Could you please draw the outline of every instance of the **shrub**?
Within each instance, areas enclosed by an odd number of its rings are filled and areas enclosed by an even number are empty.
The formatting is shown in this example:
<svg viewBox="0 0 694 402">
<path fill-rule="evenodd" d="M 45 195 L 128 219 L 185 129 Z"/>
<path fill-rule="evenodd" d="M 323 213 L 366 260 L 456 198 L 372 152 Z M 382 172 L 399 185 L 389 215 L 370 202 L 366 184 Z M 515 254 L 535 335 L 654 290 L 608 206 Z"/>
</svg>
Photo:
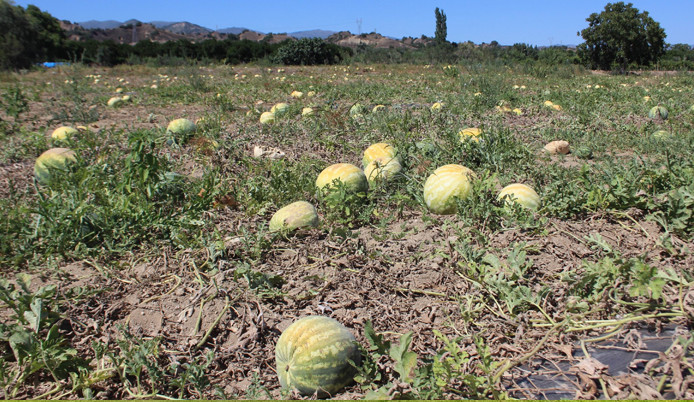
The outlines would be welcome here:
<svg viewBox="0 0 694 402">
<path fill-rule="evenodd" d="M 340 46 L 328 43 L 318 38 L 305 38 L 289 42 L 280 47 L 271 58 L 274 63 L 290 65 L 311 65 L 334 64 L 339 63 L 344 57 L 344 52 Z"/>
</svg>

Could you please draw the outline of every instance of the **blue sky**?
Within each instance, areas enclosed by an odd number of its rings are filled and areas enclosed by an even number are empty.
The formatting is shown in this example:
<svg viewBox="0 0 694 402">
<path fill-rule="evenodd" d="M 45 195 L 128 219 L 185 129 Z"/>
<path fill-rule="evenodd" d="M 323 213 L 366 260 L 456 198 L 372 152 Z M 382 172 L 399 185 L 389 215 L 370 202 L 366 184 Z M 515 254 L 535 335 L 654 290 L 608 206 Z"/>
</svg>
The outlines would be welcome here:
<svg viewBox="0 0 694 402">
<path fill-rule="evenodd" d="M 221 1 L 205 0 L 37 0 L 31 1 L 15 0 L 16 5 L 34 4 L 57 18 L 75 22 L 91 20 L 114 20 L 123 21 L 133 18 L 143 21 L 186 21 L 214 29 L 233 27 L 243 27 L 264 32 L 290 32 L 313 29 L 358 31 L 357 19 L 362 19 L 361 32 L 377 32 L 384 35 L 399 38 L 406 36 L 434 35 L 435 21 L 434 10 L 437 6 L 447 14 L 448 40 L 458 42 L 470 41 L 477 43 L 496 41 L 501 44 L 528 43 L 534 45 L 571 45 L 583 42 L 577 32 L 587 27 L 586 19 L 592 12 L 601 12 L 609 1 L 583 0 L 487 0 L 483 1 L 457 0 L 424 1 L 406 0 L 355 0 L 343 1 L 307 0 Z M 665 30 L 668 43 L 694 43 L 694 0 L 630 0 L 637 9 L 647 11 Z"/>
</svg>

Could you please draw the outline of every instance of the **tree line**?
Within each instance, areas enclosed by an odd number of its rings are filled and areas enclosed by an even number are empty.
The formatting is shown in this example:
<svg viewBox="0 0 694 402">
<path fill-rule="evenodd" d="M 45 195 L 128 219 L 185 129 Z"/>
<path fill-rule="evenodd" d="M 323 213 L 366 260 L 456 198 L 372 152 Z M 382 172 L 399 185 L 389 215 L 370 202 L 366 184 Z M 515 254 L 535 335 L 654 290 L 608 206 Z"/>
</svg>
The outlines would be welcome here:
<svg viewBox="0 0 694 402">
<path fill-rule="evenodd" d="M 694 50 L 687 44 L 666 46 L 664 30 L 644 12 L 639 12 L 630 4 L 608 3 L 604 12 L 592 14 L 587 20 L 590 26 L 581 32 L 585 41 L 576 50 L 563 46 L 542 48 L 521 43 L 502 47 L 494 41 L 488 44 L 476 45 L 471 42 L 453 43 L 447 41 L 446 14 L 436 7 L 436 36 L 430 44 L 411 49 L 385 49 L 361 46 L 354 49 L 341 47 L 316 38 L 285 41 L 281 43 L 258 42 L 241 40 L 233 34 L 222 40 L 211 39 L 195 42 L 183 39 L 161 43 L 144 40 L 133 45 L 90 39 L 78 41 L 68 39 L 58 20 L 48 13 L 32 5 L 23 8 L 13 4 L 8 0 L 0 0 L 0 70 L 23 69 L 45 61 L 61 61 L 110 66 L 121 64 L 138 64 L 173 65 L 192 62 L 238 64 L 258 61 L 276 64 L 330 64 L 354 62 L 375 63 L 461 63 L 470 62 L 508 64 L 581 65 L 590 68 L 610 69 L 649 68 L 694 70 Z"/>
</svg>

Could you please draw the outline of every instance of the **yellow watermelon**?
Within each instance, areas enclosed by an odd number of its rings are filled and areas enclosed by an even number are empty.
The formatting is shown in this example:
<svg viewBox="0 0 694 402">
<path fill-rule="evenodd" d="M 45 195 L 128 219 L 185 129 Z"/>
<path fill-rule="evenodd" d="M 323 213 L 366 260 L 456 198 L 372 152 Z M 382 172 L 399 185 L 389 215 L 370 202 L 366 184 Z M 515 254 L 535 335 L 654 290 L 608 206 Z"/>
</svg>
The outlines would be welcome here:
<svg viewBox="0 0 694 402">
<path fill-rule="evenodd" d="M 518 183 L 514 183 L 503 188 L 498 196 L 499 200 L 505 200 L 506 204 L 513 202 L 517 203 L 531 210 L 537 210 L 541 201 L 539 195 L 530 187 L 526 185 Z"/>
<path fill-rule="evenodd" d="M 479 142 L 479 136 L 480 136 L 482 132 L 480 128 L 474 127 L 470 127 L 472 128 L 466 128 L 462 130 L 458 133 L 460 138 L 461 143 L 462 142 L 469 139 L 475 141 L 475 142 Z"/>
<path fill-rule="evenodd" d="M 326 189 L 330 188 L 335 180 L 338 180 L 342 182 L 348 190 L 355 192 L 365 192 L 368 188 L 368 183 L 364 172 L 356 166 L 346 163 L 339 163 L 327 167 L 320 173 L 316 181 L 316 186 L 320 189 Z"/>
<path fill-rule="evenodd" d="M 457 199 L 465 199 L 470 195 L 471 187 L 470 180 L 476 176 L 473 171 L 463 166 L 455 164 L 449 164 L 438 168 L 429 176 L 424 185 L 424 199 L 427 206 L 431 212 L 442 215 L 454 214 L 457 210 Z"/>
<path fill-rule="evenodd" d="M 368 166 L 373 160 L 380 158 L 395 158 L 397 153 L 396 149 L 390 145 L 386 143 L 377 143 L 368 147 L 364 152 L 362 163 L 364 167 Z"/>
<path fill-rule="evenodd" d="M 51 137 L 53 140 L 60 141 L 69 139 L 73 138 L 77 133 L 78 135 L 78 130 L 71 127 L 63 126 L 56 129 L 52 132 Z"/>
</svg>

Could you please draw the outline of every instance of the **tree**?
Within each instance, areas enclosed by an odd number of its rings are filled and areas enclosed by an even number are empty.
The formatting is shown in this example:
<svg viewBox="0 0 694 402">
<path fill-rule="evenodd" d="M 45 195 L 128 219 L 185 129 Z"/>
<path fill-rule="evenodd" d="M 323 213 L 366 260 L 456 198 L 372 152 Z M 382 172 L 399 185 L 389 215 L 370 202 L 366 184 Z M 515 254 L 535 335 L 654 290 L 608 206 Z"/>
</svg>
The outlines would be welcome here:
<svg viewBox="0 0 694 402">
<path fill-rule="evenodd" d="M 447 33 L 446 16 L 444 12 L 437 7 L 435 10 L 436 21 L 435 40 L 436 44 L 443 44 L 447 42 Z"/>
<path fill-rule="evenodd" d="M 294 41 L 285 41 L 277 50 L 272 57 L 272 61 L 277 64 L 296 65 L 313 65 L 332 64 L 339 63 L 343 57 L 340 47 L 337 45 L 328 43 L 321 39 L 317 38 L 304 38 Z"/>
<path fill-rule="evenodd" d="M 633 7 L 632 3 L 617 2 L 607 4 L 601 13 L 593 13 L 586 19 L 590 26 L 579 33 L 586 41 L 578 46 L 578 53 L 584 63 L 594 69 L 609 69 L 620 68 L 623 72 L 631 65 L 646 66 L 657 62 L 664 53 L 666 47 L 665 40 L 666 34 L 657 22 L 652 19 L 646 11 L 642 12 Z"/>
<path fill-rule="evenodd" d="M 58 20 L 30 4 L 26 10 L 10 1 L 0 0 L 0 69 L 26 68 L 37 62 L 58 57 L 64 54 L 64 46 L 65 36 Z"/>
</svg>

